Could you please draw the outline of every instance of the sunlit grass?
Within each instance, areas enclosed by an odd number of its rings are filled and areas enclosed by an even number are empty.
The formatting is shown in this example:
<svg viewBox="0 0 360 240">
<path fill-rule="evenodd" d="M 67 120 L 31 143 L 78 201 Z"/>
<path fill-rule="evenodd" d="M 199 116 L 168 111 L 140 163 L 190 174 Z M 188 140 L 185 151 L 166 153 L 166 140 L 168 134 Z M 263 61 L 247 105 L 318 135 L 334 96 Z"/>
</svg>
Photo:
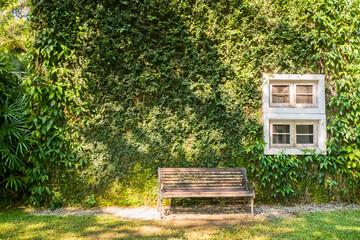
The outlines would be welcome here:
<svg viewBox="0 0 360 240">
<path fill-rule="evenodd" d="M 323 213 L 318 213 L 302 214 L 295 218 L 267 221 L 262 221 L 244 220 L 235 224 L 223 224 L 216 226 L 210 222 L 201 225 L 198 221 L 192 221 L 187 224 L 178 224 L 183 220 L 162 221 L 121 221 L 120 217 L 110 216 L 36 216 L 30 215 L 21 210 L 15 209 L 0 212 L 0 239 L 141 239 L 234 239 L 360 239 L 360 211 L 356 210 L 339 211 Z"/>
</svg>

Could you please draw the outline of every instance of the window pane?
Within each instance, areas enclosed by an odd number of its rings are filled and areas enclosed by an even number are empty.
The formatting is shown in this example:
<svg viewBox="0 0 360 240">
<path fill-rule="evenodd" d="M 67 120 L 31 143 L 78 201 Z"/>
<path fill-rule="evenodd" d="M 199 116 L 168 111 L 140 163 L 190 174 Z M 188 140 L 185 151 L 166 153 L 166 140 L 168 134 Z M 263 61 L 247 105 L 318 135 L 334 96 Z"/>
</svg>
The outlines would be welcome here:
<svg viewBox="0 0 360 240">
<path fill-rule="evenodd" d="M 290 103 L 290 85 L 272 85 L 272 103 Z"/>
<path fill-rule="evenodd" d="M 273 144 L 290 144 L 290 135 L 289 135 L 273 134 Z"/>
<path fill-rule="evenodd" d="M 313 92 L 313 86 L 311 85 L 297 85 L 296 88 L 296 93 L 308 93 L 312 94 Z"/>
<path fill-rule="evenodd" d="M 314 143 L 313 136 L 314 135 L 297 135 L 296 138 L 296 143 L 299 144 L 312 144 Z"/>
<path fill-rule="evenodd" d="M 296 134 L 313 134 L 313 125 L 296 125 Z"/>
<path fill-rule="evenodd" d="M 272 95 L 272 103 L 290 103 L 290 96 L 288 95 L 280 96 L 276 95 Z"/>
<path fill-rule="evenodd" d="M 290 133 L 290 125 L 275 125 L 274 123 L 273 128 L 273 133 Z"/>
<path fill-rule="evenodd" d="M 313 102 L 313 96 L 311 95 L 296 95 L 296 103 L 308 104 L 312 104 Z"/>
<path fill-rule="evenodd" d="M 272 85 L 272 93 L 279 93 L 288 94 L 290 93 L 290 89 L 289 85 Z"/>
</svg>

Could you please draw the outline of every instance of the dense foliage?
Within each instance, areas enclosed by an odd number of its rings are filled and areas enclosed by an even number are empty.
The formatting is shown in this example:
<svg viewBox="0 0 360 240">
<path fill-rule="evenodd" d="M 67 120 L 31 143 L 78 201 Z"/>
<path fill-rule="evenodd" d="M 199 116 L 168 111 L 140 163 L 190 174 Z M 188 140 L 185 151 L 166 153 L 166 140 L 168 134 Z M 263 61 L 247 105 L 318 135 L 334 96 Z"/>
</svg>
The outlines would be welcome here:
<svg viewBox="0 0 360 240">
<path fill-rule="evenodd" d="M 11 55 L 0 54 L 0 154 L 1 158 L 0 165 L 0 200 L 8 202 L 19 192 L 25 192 L 26 188 L 26 168 L 29 151 L 30 138 L 29 131 L 29 126 L 26 115 L 28 102 L 25 96 L 23 87 L 21 85 L 21 81 L 22 75 L 17 66 L 21 66 L 15 56 Z"/>
<path fill-rule="evenodd" d="M 250 171 L 250 176 L 258 183 L 261 200 L 278 199 L 285 195 L 305 197 L 297 199 L 328 201 L 334 196 L 349 200 L 358 198 L 359 124 L 359 35 L 359 1 L 322 0 L 227 1 L 162 0 L 126 1 L 34 1 L 30 27 L 36 32 L 32 53 L 33 75 L 29 78 L 28 89 L 31 96 L 30 111 L 34 148 L 30 158 L 34 165 L 31 188 L 32 202 L 42 203 L 46 192 L 52 194 L 53 202 L 81 202 L 93 206 L 98 200 L 102 204 L 136 205 L 154 203 L 156 199 L 156 173 L 158 167 L 227 167 L 246 166 Z M 329 130 L 328 155 L 288 156 L 264 156 L 261 117 L 261 78 L 263 72 L 290 73 L 327 73 Z"/>
<path fill-rule="evenodd" d="M 27 25 L 28 22 L 29 4 L 27 0 L 6 0 L 0 2 L 0 52 L 24 53 L 28 51 L 27 46 L 31 41 L 30 34 L 30 30 Z"/>
<path fill-rule="evenodd" d="M 24 85 L 24 81 L 27 75 L 27 59 L 26 55 L 28 46 L 31 41 L 30 32 L 27 25 L 28 21 L 29 3 L 25 0 L 0 1 L 0 154 L 1 158 L 0 165 L 0 204 L 10 204 L 19 200 L 25 200 L 28 194 L 29 184 L 29 180 L 28 176 L 32 169 L 32 165 L 29 159 L 32 141 L 31 134 L 31 125 L 28 121 L 28 111 L 29 101 L 28 94 Z"/>
</svg>

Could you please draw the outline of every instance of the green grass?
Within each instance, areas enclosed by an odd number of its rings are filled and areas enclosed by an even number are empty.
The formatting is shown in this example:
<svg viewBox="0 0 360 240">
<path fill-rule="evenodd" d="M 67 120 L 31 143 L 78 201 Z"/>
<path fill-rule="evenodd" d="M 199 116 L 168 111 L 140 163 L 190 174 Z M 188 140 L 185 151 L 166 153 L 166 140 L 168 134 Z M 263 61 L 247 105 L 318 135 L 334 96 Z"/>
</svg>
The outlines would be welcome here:
<svg viewBox="0 0 360 240">
<path fill-rule="evenodd" d="M 323 213 L 300 214 L 297 218 L 267 221 L 259 221 L 245 220 L 236 224 L 222 223 L 214 226 L 213 222 L 209 222 L 191 221 L 186 224 L 182 224 L 179 219 L 177 222 L 165 221 L 121 221 L 120 218 L 112 216 L 32 216 L 19 209 L 13 209 L 0 212 L 0 239 L 360 239 L 360 210 L 355 210 L 339 211 Z"/>
</svg>

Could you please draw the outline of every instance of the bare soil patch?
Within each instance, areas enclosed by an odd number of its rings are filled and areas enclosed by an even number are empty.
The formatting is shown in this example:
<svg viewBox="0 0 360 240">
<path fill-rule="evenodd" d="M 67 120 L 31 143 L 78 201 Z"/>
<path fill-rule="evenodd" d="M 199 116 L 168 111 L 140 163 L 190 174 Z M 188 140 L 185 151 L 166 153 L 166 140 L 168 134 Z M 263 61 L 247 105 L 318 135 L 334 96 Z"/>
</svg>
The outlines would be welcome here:
<svg viewBox="0 0 360 240">
<path fill-rule="evenodd" d="M 296 217 L 298 213 L 321 212 L 339 210 L 360 209 L 359 205 L 355 204 L 335 203 L 329 204 L 305 204 L 290 206 L 273 206 L 259 205 L 254 208 L 255 216 L 253 220 L 249 214 L 250 210 L 248 206 L 240 205 L 228 205 L 224 206 L 218 205 L 196 206 L 186 207 L 165 207 L 165 216 L 162 222 L 182 227 L 190 227 L 195 226 L 199 227 L 211 224 L 212 226 L 217 225 L 221 226 L 225 224 L 237 224 L 240 222 L 245 222 L 249 223 L 255 221 L 260 221 L 265 219 L 278 218 L 287 218 Z M 71 208 L 61 208 L 54 210 L 47 209 L 39 210 L 28 210 L 29 214 L 40 215 L 63 215 L 61 216 L 75 215 L 79 216 L 86 215 L 106 215 L 119 216 L 123 221 L 134 220 L 159 220 L 159 212 L 154 208 L 145 207 L 133 208 L 105 207 L 88 209 L 78 208 Z"/>
</svg>

